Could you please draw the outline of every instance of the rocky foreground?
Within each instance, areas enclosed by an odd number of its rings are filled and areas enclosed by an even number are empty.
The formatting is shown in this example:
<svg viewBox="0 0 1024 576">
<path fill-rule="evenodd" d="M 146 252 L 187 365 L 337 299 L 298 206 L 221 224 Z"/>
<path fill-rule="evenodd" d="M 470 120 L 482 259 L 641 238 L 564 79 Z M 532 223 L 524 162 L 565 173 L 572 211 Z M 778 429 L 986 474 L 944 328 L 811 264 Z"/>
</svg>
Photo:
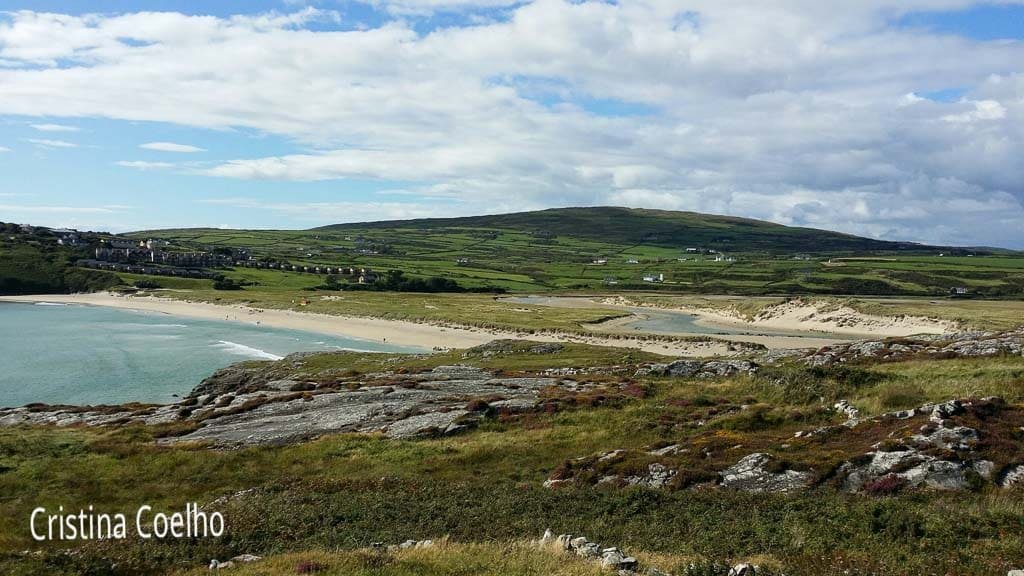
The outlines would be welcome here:
<svg viewBox="0 0 1024 576">
<path fill-rule="evenodd" d="M 747 359 L 709 360 L 680 359 L 673 362 L 586 368 L 534 369 L 515 373 L 453 364 L 414 370 L 402 368 L 365 373 L 318 368 L 323 353 L 299 353 L 273 363 L 245 363 L 222 369 L 198 385 L 187 397 L 173 404 L 84 407 L 36 405 L 0 410 L 0 425 L 108 426 L 134 424 L 162 426 L 161 443 L 201 442 L 217 448 L 299 442 L 334 432 L 379 433 L 399 439 L 454 434 L 469 430 L 484 417 L 552 409 L 553 404 L 595 405 L 641 393 L 637 381 L 668 378 L 710 379 L 755 374 L 765 365 L 787 362 L 818 366 L 924 358 L 977 357 L 1021 353 L 1024 330 L 1002 333 L 968 333 L 856 342 L 817 350 L 772 351 Z M 1024 462 L 1007 462 L 997 453 L 1002 442 L 1024 439 L 1024 412 L 995 398 L 965 399 L 861 420 L 854 407 L 841 403 L 829 409 L 846 422 L 799 431 L 790 439 L 764 439 L 755 451 L 744 445 L 725 445 L 712 434 L 688 445 L 653 446 L 645 454 L 613 451 L 569 461 L 547 480 L 549 486 L 578 483 L 687 488 L 711 485 L 753 491 L 787 491 L 829 482 L 849 491 L 887 491 L 907 485 L 959 489 L 980 481 L 1010 486 L 1024 479 Z M 697 413 L 687 427 L 714 429 L 715 419 L 757 407 L 724 405 Z M 465 351 L 464 358 L 491 358 L 523 350 L 509 341 L 497 341 Z M 539 358 L 562 351 L 563 344 L 533 344 L 525 353 Z M 787 457 L 787 453 L 827 453 L 821 460 Z"/>
</svg>

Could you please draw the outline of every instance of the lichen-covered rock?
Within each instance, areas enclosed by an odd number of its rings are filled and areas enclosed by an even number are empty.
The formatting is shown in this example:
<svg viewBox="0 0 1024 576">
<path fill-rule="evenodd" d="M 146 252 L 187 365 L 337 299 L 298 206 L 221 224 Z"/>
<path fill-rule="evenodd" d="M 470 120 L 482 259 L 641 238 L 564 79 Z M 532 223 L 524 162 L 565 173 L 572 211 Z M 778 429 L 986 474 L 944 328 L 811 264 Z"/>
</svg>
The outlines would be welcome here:
<svg viewBox="0 0 1024 576">
<path fill-rule="evenodd" d="M 843 490 L 856 492 L 869 488 L 885 477 L 892 477 L 912 487 L 925 487 L 944 490 L 964 489 L 969 485 L 967 473 L 972 467 L 964 463 L 941 460 L 911 448 L 897 451 L 879 451 L 866 454 L 861 463 L 849 462 L 840 467 L 838 473 L 843 479 Z"/>
<path fill-rule="evenodd" d="M 644 486 L 652 488 L 665 488 L 677 474 L 677 470 L 671 469 L 660 463 L 651 463 L 648 467 L 648 471 L 646 475 L 642 476 L 631 476 L 624 479 L 626 484 L 634 486 Z"/>
<path fill-rule="evenodd" d="M 767 466 L 773 461 L 770 455 L 763 453 L 754 453 L 743 458 L 735 465 L 719 473 L 721 478 L 721 484 L 726 487 L 748 492 L 787 492 L 806 487 L 812 478 L 812 473 L 792 470 L 771 471 Z"/>
<path fill-rule="evenodd" d="M 979 437 L 977 431 L 972 428 L 961 426 L 956 426 L 952 428 L 939 427 L 928 433 L 924 433 L 915 435 L 910 439 L 920 447 L 930 446 L 950 450 L 969 450 L 971 446 L 978 441 Z"/>
<path fill-rule="evenodd" d="M 706 361 L 687 359 L 682 359 L 666 364 L 652 364 L 636 371 L 637 376 L 653 375 L 660 376 L 709 378 L 731 376 L 739 374 L 751 374 L 756 372 L 759 367 L 755 362 L 744 360 L 716 360 Z"/>
<path fill-rule="evenodd" d="M 1003 354 L 1020 355 L 1024 349 L 1024 329 L 1018 329 L 1006 332 L 965 332 L 941 335 L 922 335 L 907 339 L 869 340 L 825 347 L 805 356 L 803 361 L 812 366 L 822 366 L 855 361 L 866 358 L 886 360 L 898 360 L 916 356 L 931 357 L 983 357 Z"/>
<path fill-rule="evenodd" d="M 999 486 L 1006 488 L 1018 485 L 1024 485 L 1024 464 L 1020 464 L 1009 468 L 1003 474 L 999 482 Z"/>
<path fill-rule="evenodd" d="M 756 570 L 753 565 L 744 563 L 745 564 L 739 564 L 733 567 L 729 571 L 728 576 L 756 576 Z"/>
</svg>

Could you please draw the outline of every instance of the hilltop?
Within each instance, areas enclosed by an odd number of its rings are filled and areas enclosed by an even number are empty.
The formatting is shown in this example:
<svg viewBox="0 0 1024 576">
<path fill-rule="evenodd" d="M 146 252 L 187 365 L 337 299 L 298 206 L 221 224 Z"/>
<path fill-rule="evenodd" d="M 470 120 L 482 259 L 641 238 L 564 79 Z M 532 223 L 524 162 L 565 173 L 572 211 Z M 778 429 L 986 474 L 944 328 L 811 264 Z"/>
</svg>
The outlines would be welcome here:
<svg viewBox="0 0 1024 576">
<path fill-rule="evenodd" d="M 258 268 L 303 270 L 370 269 L 377 274 L 400 269 L 407 279 L 385 289 L 403 291 L 494 291 L 527 292 L 569 290 L 651 290 L 709 294 L 778 295 L 808 294 L 883 295 L 1018 297 L 1024 290 L 1024 261 L 1019 254 L 971 248 L 952 248 L 865 238 L 847 234 L 734 217 L 659 210 L 612 207 L 580 207 L 495 215 L 339 224 L 306 230 L 243 230 L 197 229 L 144 231 L 130 234 L 133 239 L 160 238 L 176 249 L 241 256 L 245 265 L 228 274 L 246 282 L 308 289 L 322 284 L 312 275 L 287 277 L 278 272 L 263 272 Z"/>
<path fill-rule="evenodd" d="M 515 292 L 639 290 L 697 294 L 939 296 L 1003 298 L 1024 295 L 1024 257 L 1002 250 L 941 247 L 864 238 L 852 235 L 741 218 L 659 210 L 606 207 L 588 207 L 469 217 L 340 224 L 305 230 L 235 230 L 200 228 L 141 231 L 124 235 L 66 232 L 74 245 L 61 245 L 61 235 L 41 228 L 29 233 L 16 226 L 0 242 L 0 293 L 79 291 L 85 268 L 117 271 L 124 282 L 164 288 L 203 288 L 219 277 L 218 287 L 286 290 L 372 290 L 394 292 Z M 103 278 L 101 289 L 118 280 L 88 273 L 86 290 Z M 103 250 L 111 246 L 134 247 L 131 255 Z M 58 265 L 38 268 L 58 254 Z M 68 281 L 64 271 L 77 267 Z"/>
<path fill-rule="evenodd" d="M 570 237 L 628 245 L 644 245 L 683 249 L 697 247 L 734 252 L 755 252 L 778 253 L 795 251 L 817 253 L 929 250 L 935 248 L 913 243 L 876 240 L 831 231 L 789 226 L 753 219 L 688 212 L 617 207 L 574 207 L 505 214 L 449 218 L 433 218 L 330 225 L 314 229 L 324 231 L 355 231 L 418 230 L 436 232 L 447 229 L 487 229 L 512 231 L 540 236 Z"/>
</svg>

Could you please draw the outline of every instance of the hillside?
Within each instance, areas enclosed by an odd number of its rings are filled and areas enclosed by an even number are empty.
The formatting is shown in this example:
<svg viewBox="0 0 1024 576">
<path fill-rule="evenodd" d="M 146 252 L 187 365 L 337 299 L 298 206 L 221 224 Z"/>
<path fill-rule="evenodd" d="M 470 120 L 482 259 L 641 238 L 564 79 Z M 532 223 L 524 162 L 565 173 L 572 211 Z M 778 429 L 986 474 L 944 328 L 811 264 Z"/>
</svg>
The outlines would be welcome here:
<svg viewBox="0 0 1024 576">
<path fill-rule="evenodd" d="M 932 248 L 912 243 L 883 241 L 823 230 L 786 226 L 765 221 L 734 217 L 674 211 L 612 207 L 573 207 L 519 213 L 453 218 L 439 218 L 331 225 L 315 229 L 326 231 L 349 231 L 420 230 L 436 232 L 445 229 L 483 229 L 506 230 L 532 234 L 571 237 L 629 245 L 640 244 L 672 248 L 700 247 L 732 252 L 754 252 L 779 253 L 796 251 L 818 253 L 924 250 Z"/>
<path fill-rule="evenodd" d="M 311 267 L 338 266 L 369 268 L 375 271 L 401 270 L 409 278 L 425 281 L 438 278 L 457 283 L 458 289 L 521 292 L 569 290 L 651 290 L 709 294 L 775 295 L 807 294 L 944 296 L 959 288 L 968 296 L 1017 297 L 1024 293 L 1024 259 L 1018 254 L 967 248 L 950 248 L 870 239 L 828 231 L 794 227 L 748 219 L 683 212 L 605 207 L 555 209 L 502 215 L 342 224 L 306 230 L 244 230 L 198 229 L 143 231 L 129 235 L 136 239 L 161 238 L 184 250 L 243 252 L 259 262 Z M 312 275 L 287 275 L 254 266 L 228 273 L 261 286 L 281 285 L 297 289 L 318 287 L 322 282 Z"/>
<path fill-rule="evenodd" d="M 118 279 L 114 274 L 72 267 L 73 262 L 88 255 L 85 249 L 74 249 L 59 245 L 56 237 L 45 230 L 23 230 L 17 225 L 0 222 L 0 290 L 0 294 L 44 294 L 89 291 L 104 289 L 118 284 Z"/>
</svg>

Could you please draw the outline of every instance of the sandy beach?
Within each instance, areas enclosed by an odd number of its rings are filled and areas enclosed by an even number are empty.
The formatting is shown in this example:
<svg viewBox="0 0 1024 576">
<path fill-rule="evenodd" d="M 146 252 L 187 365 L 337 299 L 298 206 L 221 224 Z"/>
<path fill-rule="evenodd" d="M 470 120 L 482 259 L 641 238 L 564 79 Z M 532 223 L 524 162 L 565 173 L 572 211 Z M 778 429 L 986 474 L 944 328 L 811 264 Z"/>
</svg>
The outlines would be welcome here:
<svg viewBox="0 0 1024 576">
<path fill-rule="evenodd" d="M 797 299 L 767 307 L 751 319 L 744 318 L 737 312 L 719 308 L 678 306 L 660 307 L 655 309 L 686 313 L 698 317 L 694 322 L 711 330 L 718 328 L 822 333 L 822 339 L 835 341 L 835 336 L 862 338 L 876 338 L 903 337 L 918 334 L 942 334 L 956 331 L 957 326 L 950 321 L 914 316 L 875 316 L 862 313 L 848 306 L 830 305 L 822 302 L 806 301 Z M 617 308 L 627 308 L 637 305 L 623 296 L 594 302 Z M 772 342 L 776 342 L 776 336 L 770 336 Z M 812 340 L 815 338 L 800 338 L 796 339 Z"/>
<path fill-rule="evenodd" d="M 812 303 L 792 301 L 767 308 L 750 320 L 719 311 L 703 309 L 679 309 L 699 316 L 697 323 L 706 326 L 728 326 L 777 330 L 787 330 L 828 333 L 869 338 L 902 337 L 918 334 L 941 334 L 954 331 L 955 327 L 952 322 L 912 316 L 888 317 L 867 315 L 847 306 L 825 307 Z"/>
<path fill-rule="evenodd" d="M 523 335 L 510 331 L 487 330 L 469 327 L 463 328 L 405 321 L 300 312 L 287 310 L 259 309 L 236 305 L 221 305 L 164 298 L 127 296 L 108 293 L 53 295 L 0 296 L 0 301 L 33 303 L 46 302 L 100 306 L 155 312 L 178 316 L 245 323 L 307 331 L 331 335 L 360 338 L 431 350 L 437 348 L 466 348 L 503 338 L 525 339 Z M 638 349 L 659 354 L 701 357 L 730 355 L 736 353 L 730 349 L 728 340 L 758 342 L 770 347 L 816 347 L 827 341 L 783 338 L 735 337 L 723 338 L 719 341 L 697 342 L 653 340 L 619 335 L 607 337 L 549 333 L 528 335 L 529 340 L 572 342 Z"/>
</svg>

